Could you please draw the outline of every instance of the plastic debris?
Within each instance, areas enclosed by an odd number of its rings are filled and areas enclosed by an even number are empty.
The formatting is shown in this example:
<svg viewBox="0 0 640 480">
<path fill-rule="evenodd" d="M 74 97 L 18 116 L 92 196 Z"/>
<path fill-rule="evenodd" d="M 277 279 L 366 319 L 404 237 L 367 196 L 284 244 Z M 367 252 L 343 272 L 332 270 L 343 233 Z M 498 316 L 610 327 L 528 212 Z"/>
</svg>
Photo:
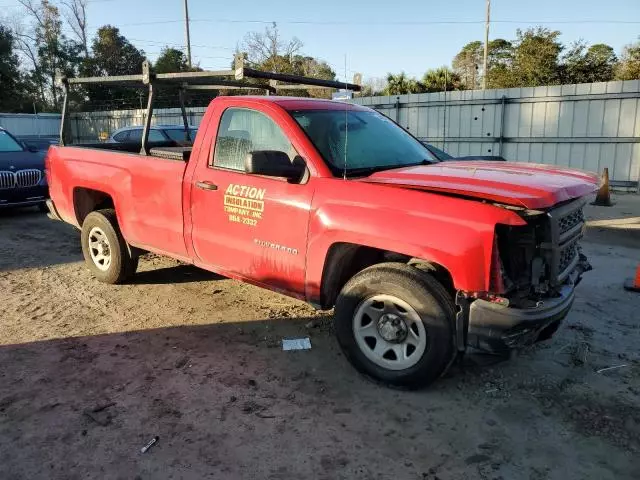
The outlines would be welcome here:
<svg viewBox="0 0 640 480">
<path fill-rule="evenodd" d="M 624 364 L 621 365 L 613 366 L 600 369 L 595 372 L 599 374 L 601 373 L 610 370 L 626 367 L 628 367 L 628 365 Z"/>
<path fill-rule="evenodd" d="M 159 438 L 159 436 L 155 436 L 143 447 L 141 449 L 141 453 L 146 453 L 152 446 L 158 442 Z"/>
<path fill-rule="evenodd" d="M 310 340 L 307 336 L 306 338 L 290 339 L 282 339 L 282 347 L 283 351 L 298 350 L 302 350 L 311 349 L 311 344 Z"/>
</svg>

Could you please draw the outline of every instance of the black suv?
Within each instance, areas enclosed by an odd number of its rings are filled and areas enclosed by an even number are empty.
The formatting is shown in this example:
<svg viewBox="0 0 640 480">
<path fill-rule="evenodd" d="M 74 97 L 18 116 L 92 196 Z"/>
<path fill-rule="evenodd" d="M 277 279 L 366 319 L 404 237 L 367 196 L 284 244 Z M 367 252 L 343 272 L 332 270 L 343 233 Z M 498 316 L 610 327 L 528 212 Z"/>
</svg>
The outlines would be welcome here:
<svg viewBox="0 0 640 480">
<path fill-rule="evenodd" d="M 44 171 L 44 160 L 46 152 L 40 151 L 35 147 L 28 147 L 10 134 L 10 133 L 0 126 L 0 208 L 7 207 L 37 206 L 43 211 L 47 211 L 45 202 L 48 197 L 48 187 Z"/>
</svg>

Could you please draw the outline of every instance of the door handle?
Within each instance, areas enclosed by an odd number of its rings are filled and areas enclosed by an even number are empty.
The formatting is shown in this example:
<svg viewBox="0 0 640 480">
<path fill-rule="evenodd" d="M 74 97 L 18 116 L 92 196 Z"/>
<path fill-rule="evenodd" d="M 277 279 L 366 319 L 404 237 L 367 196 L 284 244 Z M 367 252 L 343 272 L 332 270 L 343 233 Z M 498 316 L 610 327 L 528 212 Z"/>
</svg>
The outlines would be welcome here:
<svg viewBox="0 0 640 480">
<path fill-rule="evenodd" d="M 197 182 L 196 183 L 196 187 L 197 187 L 204 190 L 217 190 L 218 186 L 210 182 L 206 181 L 199 181 Z"/>
</svg>

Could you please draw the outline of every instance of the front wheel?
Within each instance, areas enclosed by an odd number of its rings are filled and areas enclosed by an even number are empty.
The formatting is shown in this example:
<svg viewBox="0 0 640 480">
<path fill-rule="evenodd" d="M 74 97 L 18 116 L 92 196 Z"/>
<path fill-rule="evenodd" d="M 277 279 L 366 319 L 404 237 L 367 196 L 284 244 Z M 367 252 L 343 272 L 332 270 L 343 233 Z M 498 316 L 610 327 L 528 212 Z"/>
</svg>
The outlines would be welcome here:
<svg viewBox="0 0 640 480">
<path fill-rule="evenodd" d="M 336 302 L 335 315 L 335 328 L 338 342 L 351 363 L 361 372 L 386 384 L 409 388 L 418 388 L 426 386 L 441 376 L 455 356 L 454 338 L 455 307 L 450 296 L 442 285 L 430 275 L 408 265 L 397 263 L 385 263 L 370 267 L 357 274 L 343 288 Z"/>
<path fill-rule="evenodd" d="M 81 237 L 83 256 L 88 267 L 95 277 L 102 282 L 112 284 L 122 283 L 135 273 L 138 263 L 138 257 L 132 255 L 130 250 L 120 231 L 115 211 L 110 208 L 89 213 L 83 223 Z"/>
</svg>

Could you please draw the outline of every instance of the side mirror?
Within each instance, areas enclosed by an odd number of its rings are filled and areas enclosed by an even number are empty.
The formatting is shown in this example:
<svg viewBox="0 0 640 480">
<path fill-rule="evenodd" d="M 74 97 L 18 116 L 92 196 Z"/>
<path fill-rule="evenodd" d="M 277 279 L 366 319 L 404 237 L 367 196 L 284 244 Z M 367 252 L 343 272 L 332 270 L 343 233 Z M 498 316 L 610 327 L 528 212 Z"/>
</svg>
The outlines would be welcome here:
<svg viewBox="0 0 640 480">
<path fill-rule="evenodd" d="M 261 150 L 248 153 L 245 160 L 245 172 L 252 174 L 276 177 L 282 177 L 292 181 L 300 181 L 303 177 L 306 171 L 306 166 L 304 162 L 299 156 L 292 162 L 286 153 L 281 151 Z"/>
<path fill-rule="evenodd" d="M 39 152 L 39 150 L 36 146 L 30 145 L 32 146 L 26 145 L 27 150 L 30 152 L 35 153 Z"/>
</svg>

